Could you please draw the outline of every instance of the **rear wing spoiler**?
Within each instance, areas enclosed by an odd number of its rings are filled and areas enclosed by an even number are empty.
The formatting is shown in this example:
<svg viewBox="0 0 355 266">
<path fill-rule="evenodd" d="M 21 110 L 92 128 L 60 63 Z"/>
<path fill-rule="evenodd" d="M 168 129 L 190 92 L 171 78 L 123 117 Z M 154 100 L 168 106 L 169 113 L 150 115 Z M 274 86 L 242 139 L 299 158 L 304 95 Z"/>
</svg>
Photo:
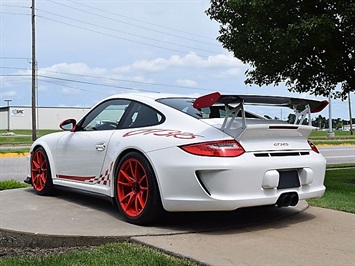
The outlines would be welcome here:
<svg viewBox="0 0 355 266">
<path fill-rule="evenodd" d="M 296 116 L 295 123 L 301 125 L 306 117 L 308 116 L 309 125 L 311 125 L 311 113 L 316 113 L 322 111 L 328 104 L 328 100 L 321 101 L 287 97 L 277 96 L 244 95 L 222 95 L 218 92 L 214 92 L 200 97 L 195 100 L 192 107 L 199 109 L 209 107 L 215 104 L 224 104 L 226 109 L 226 117 L 221 129 L 230 127 L 240 110 L 243 120 L 243 124 L 245 127 L 245 118 L 244 105 L 256 105 L 269 106 L 286 107 L 294 110 Z M 231 107 L 230 104 L 237 105 L 236 107 Z M 231 118 L 229 122 L 227 118 Z M 228 121 L 229 127 L 227 124 Z"/>
</svg>

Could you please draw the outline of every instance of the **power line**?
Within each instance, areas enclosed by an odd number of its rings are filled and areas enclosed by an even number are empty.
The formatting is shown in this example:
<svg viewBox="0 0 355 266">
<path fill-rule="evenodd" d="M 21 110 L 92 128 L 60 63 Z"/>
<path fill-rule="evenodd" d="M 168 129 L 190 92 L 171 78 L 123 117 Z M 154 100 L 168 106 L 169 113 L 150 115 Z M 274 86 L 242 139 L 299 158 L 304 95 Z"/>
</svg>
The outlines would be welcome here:
<svg viewBox="0 0 355 266">
<path fill-rule="evenodd" d="M 71 86 L 63 84 L 56 83 L 48 80 L 41 79 L 40 81 L 43 82 L 56 85 L 58 86 L 70 88 L 86 92 L 97 94 L 102 94 L 102 93 L 95 91 L 88 90 L 84 89 Z"/>
<path fill-rule="evenodd" d="M 202 49 L 197 49 L 194 47 L 183 45 L 178 44 L 162 40 L 155 39 L 150 37 L 142 36 L 137 34 L 126 32 L 111 28 L 102 26 L 92 23 L 76 19 L 61 15 L 46 11 L 39 9 L 35 9 L 38 11 L 42 12 L 62 18 L 66 19 L 85 24 L 85 25 L 89 25 L 103 29 L 111 31 L 118 33 L 123 33 L 128 35 L 153 41 L 163 43 L 180 47 L 198 50 L 209 53 L 215 53 L 215 51 L 211 51 Z M 90 29 L 86 29 L 97 33 L 101 33 L 104 34 L 104 33 Z M 116 36 L 116 37 L 121 39 L 130 40 L 130 39 L 125 38 Z M 41 17 L 43 18 L 50 19 L 45 17 L 37 15 L 37 17 Z M 138 42 L 134 40 L 130 41 L 136 42 Z M 69 25 L 76 26 L 72 24 L 71 24 Z M 147 45 L 149 44 L 145 43 L 143 43 Z M 160 47 L 164 49 L 166 48 L 162 47 Z M 60 21 L 54 20 L 58 22 Z M 68 25 L 67 23 L 64 24 Z"/>
<path fill-rule="evenodd" d="M 93 82 L 81 81 L 69 79 L 53 77 L 42 75 L 38 75 L 38 77 L 51 79 L 65 81 L 76 83 L 84 84 L 89 85 L 101 86 L 106 87 L 117 88 L 129 90 L 138 90 L 146 92 L 154 92 L 156 91 L 148 90 L 144 90 L 131 87 L 122 86 L 114 85 L 110 85 L 97 83 Z"/>
<path fill-rule="evenodd" d="M 37 16 L 38 18 L 42 18 L 42 19 L 51 21 L 67 25 L 73 27 L 81 29 L 88 31 L 97 33 L 103 35 L 127 41 L 145 45 L 161 49 L 163 49 L 180 53 L 186 54 L 186 51 L 177 50 L 177 49 L 168 48 L 156 45 L 134 40 L 128 38 L 120 37 L 115 35 L 109 34 L 94 30 L 79 26 L 74 25 L 69 23 L 67 23 L 53 19 L 52 19 L 38 15 Z"/>
<path fill-rule="evenodd" d="M 64 72 L 57 71 L 43 70 L 39 69 L 37 73 L 45 72 L 73 76 L 87 78 L 91 78 L 98 79 L 104 81 L 115 81 L 133 83 L 138 84 L 155 86 L 172 88 L 200 90 L 203 91 L 210 91 L 210 89 L 203 88 L 197 87 L 190 87 L 178 85 L 164 84 L 162 83 L 148 82 L 132 80 L 112 78 L 98 76 L 79 74 L 68 73 Z M 45 77 L 49 79 L 63 80 L 63 81 L 80 83 L 85 84 L 102 86 L 111 87 L 117 87 L 114 85 L 109 85 L 100 83 L 96 83 L 81 81 L 50 76 L 46 75 L 42 75 L 38 74 L 37 77 Z M 6 77 L 17 76 L 30 76 L 30 74 L 0 74 L 0 76 Z M 20 70 L 29 71 L 29 70 L 25 68 L 7 67 L 0 67 L 0 68 Z M 127 87 L 130 89 L 140 90 L 137 88 L 133 88 Z M 125 86 L 121 88 L 126 88 Z"/>
<path fill-rule="evenodd" d="M 60 74 L 76 76 L 79 76 L 89 78 L 94 78 L 103 80 L 114 81 L 126 82 L 139 84 L 148 85 L 159 86 L 175 88 L 188 89 L 193 89 L 190 87 L 173 85 L 169 84 L 155 83 L 151 82 L 147 82 L 131 80 L 120 79 L 112 78 L 106 78 L 95 76 L 87 75 L 75 74 L 62 72 L 52 71 L 45 70 L 45 72 L 55 73 Z M 193 88 L 196 89 L 204 90 L 203 88 Z"/>
<path fill-rule="evenodd" d="M 131 33 L 125 32 L 91 23 L 75 19 L 65 16 L 60 15 L 39 9 L 35 9 L 41 12 L 47 13 L 51 15 L 58 16 L 68 20 L 72 20 L 80 23 L 84 23 L 85 25 L 89 25 L 120 33 L 128 34 L 135 37 L 140 38 L 151 40 L 156 42 L 165 43 L 169 45 L 169 47 L 162 47 L 164 46 L 154 44 L 119 36 L 112 34 L 106 33 L 98 30 L 94 30 L 90 28 L 76 25 L 62 21 L 43 16 L 37 15 L 37 17 L 47 20 L 54 21 L 54 22 L 77 28 L 88 31 L 107 36 L 139 44 L 176 52 L 181 54 L 185 54 L 188 52 L 175 48 L 171 48 L 172 45 L 190 49 L 204 52 L 209 53 L 216 53 L 218 52 L 195 48 L 190 46 L 182 45 L 152 38 L 146 37 Z M 201 57 L 205 58 L 209 57 L 207 55 L 199 54 Z M 89 13 L 100 17 L 104 17 L 90 12 Z M 49 1 L 53 3 L 60 4 L 54 1 Z M 113 14 L 115 13 L 109 12 L 107 12 Z M 115 19 L 107 18 L 113 20 Z M 66 6 L 68 5 L 63 5 Z M 84 12 L 86 11 L 81 11 Z M 198 40 L 193 40 L 196 41 Z M 220 60 L 222 59 L 217 59 Z"/>
<path fill-rule="evenodd" d="M 0 56 L 0 59 L 9 60 L 32 60 L 30 58 L 22 57 L 4 57 Z"/>
<path fill-rule="evenodd" d="M 219 45 L 186 37 L 179 35 L 166 32 L 153 29 L 143 26 L 138 25 L 124 21 L 100 15 L 99 14 L 87 11 L 60 3 L 56 2 L 57 1 L 47 0 L 50 2 L 63 6 L 80 11 L 81 12 L 89 14 L 113 21 L 114 21 L 135 27 L 143 29 L 150 31 L 172 36 L 187 40 L 188 40 L 205 44 L 213 46 L 218 46 L 219 48 Z M 130 17 L 108 11 L 95 7 L 94 7 L 81 3 L 80 4 L 74 1 L 70 2 L 74 4 L 75 4 L 95 10 L 95 12 L 100 11 L 105 13 L 108 14 L 125 18 L 134 21 L 142 23 L 145 25 L 151 25 L 156 27 L 163 28 L 174 31 L 179 32 L 190 35 L 202 37 L 207 39 L 208 37 L 196 34 L 178 30 L 147 22 L 147 21 L 140 20 L 134 19 Z"/>
<path fill-rule="evenodd" d="M 206 90 L 208 89 L 200 88 L 195 88 L 197 87 L 191 88 L 192 87 L 174 85 L 168 84 L 149 82 L 140 81 L 123 79 L 109 78 L 102 77 L 89 75 L 77 74 L 68 73 L 56 71 L 42 70 L 38 69 L 38 73 L 43 72 L 41 71 L 46 72 L 60 74 L 66 75 L 77 76 L 86 78 L 90 78 L 99 79 L 105 81 L 115 81 L 133 83 L 137 84 L 148 85 L 166 87 L 174 88 L 187 89 Z M 0 74 L 0 76 L 8 77 L 11 76 L 30 76 L 30 74 Z M 0 67 L 0 69 L 6 69 L 23 70 L 28 71 L 30 70 L 24 68 L 8 67 Z M 56 77 L 46 76 L 45 77 L 49 78 L 58 79 L 60 79 Z M 71 81 L 76 82 L 76 80 L 65 79 L 65 81 Z M 80 83 L 84 83 L 84 81 L 80 81 Z M 41 74 L 37 76 L 41 77 Z M 101 84 L 97 83 L 95 84 L 99 85 Z"/>
<path fill-rule="evenodd" d="M 0 4 L 4 7 L 13 7 L 20 8 L 24 8 L 28 9 L 30 7 L 28 6 L 22 6 L 14 5 L 4 4 Z"/>
<path fill-rule="evenodd" d="M 31 76 L 31 74 L 0 74 L 1 77 L 23 77 L 21 76 L 26 77 Z"/>
<path fill-rule="evenodd" d="M 11 15 L 16 15 L 29 16 L 29 14 L 22 13 L 8 12 L 0 11 L 0 14 Z"/>
</svg>

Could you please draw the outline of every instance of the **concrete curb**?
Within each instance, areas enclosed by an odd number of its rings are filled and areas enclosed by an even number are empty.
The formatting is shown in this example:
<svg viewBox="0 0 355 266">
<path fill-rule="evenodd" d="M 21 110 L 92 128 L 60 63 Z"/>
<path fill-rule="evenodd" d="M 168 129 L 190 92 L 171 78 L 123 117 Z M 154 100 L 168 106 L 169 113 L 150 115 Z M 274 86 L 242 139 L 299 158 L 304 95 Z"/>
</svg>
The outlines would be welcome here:
<svg viewBox="0 0 355 266">
<path fill-rule="evenodd" d="M 2 153 L 4 154 L 0 153 L 0 158 L 16 157 L 21 157 L 26 156 L 30 153 Z"/>
<path fill-rule="evenodd" d="M 128 241 L 130 237 L 124 236 L 111 236 L 113 237 L 105 236 L 71 236 L 59 235 L 37 234 L 25 232 L 21 232 L 9 230 L 0 229 L 0 246 L 4 247 L 15 248 L 21 248 L 25 247 L 36 248 L 50 248 L 67 247 L 90 246 L 95 246 L 102 245 L 107 243 Z"/>
</svg>

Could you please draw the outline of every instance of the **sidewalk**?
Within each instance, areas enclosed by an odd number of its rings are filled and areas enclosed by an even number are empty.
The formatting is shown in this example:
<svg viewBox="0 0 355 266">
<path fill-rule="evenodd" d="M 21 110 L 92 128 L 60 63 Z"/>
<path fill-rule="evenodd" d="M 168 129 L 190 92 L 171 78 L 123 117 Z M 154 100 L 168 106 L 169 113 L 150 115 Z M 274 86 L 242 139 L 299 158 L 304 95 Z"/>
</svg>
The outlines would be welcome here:
<svg viewBox="0 0 355 266">
<path fill-rule="evenodd" d="M 10 246 L 51 247 L 61 246 L 92 245 L 124 240 L 133 241 L 152 246 L 172 254 L 190 258 L 209 265 L 355 265 L 355 215 L 346 213 L 310 207 L 302 200 L 297 206 L 287 208 L 263 207 L 242 209 L 232 212 L 196 213 L 180 213 L 170 214 L 157 225 L 144 227 L 125 223 L 110 202 L 97 198 L 62 191 L 57 197 L 36 196 L 32 188 L 0 191 L 0 244 Z"/>
<path fill-rule="evenodd" d="M 133 237 L 135 241 L 158 248 L 170 253 L 191 258 L 198 261 L 211 265 L 313 265 L 327 265 L 331 266 L 338 265 L 355 265 L 355 215 L 347 213 L 311 207 L 301 213 L 279 220 L 256 225 L 240 228 L 210 232 L 162 236 L 155 236 Z"/>
</svg>

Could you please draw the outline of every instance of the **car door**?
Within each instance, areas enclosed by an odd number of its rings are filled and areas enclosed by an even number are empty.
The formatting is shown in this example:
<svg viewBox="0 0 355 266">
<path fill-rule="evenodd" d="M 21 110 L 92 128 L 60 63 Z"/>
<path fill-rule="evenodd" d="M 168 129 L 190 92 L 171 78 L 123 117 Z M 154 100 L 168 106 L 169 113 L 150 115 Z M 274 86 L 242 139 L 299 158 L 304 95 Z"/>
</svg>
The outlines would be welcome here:
<svg viewBox="0 0 355 266">
<path fill-rule="evenodd" d="M 56 174 L 55 178 L 68 181 L 83 182 L 92 184 L 97 182 L 102 170 L 102 166 L 105 159 L 106 151 L 111 137 L 130 103 L 129 100 L 112 99 L 98 105 L 83 118 L 78 124 L 75 131 L 69 132 L 59 139 L 55 149 L 55 155 L 54 157 L 56 169 Z"/>
</svg>

